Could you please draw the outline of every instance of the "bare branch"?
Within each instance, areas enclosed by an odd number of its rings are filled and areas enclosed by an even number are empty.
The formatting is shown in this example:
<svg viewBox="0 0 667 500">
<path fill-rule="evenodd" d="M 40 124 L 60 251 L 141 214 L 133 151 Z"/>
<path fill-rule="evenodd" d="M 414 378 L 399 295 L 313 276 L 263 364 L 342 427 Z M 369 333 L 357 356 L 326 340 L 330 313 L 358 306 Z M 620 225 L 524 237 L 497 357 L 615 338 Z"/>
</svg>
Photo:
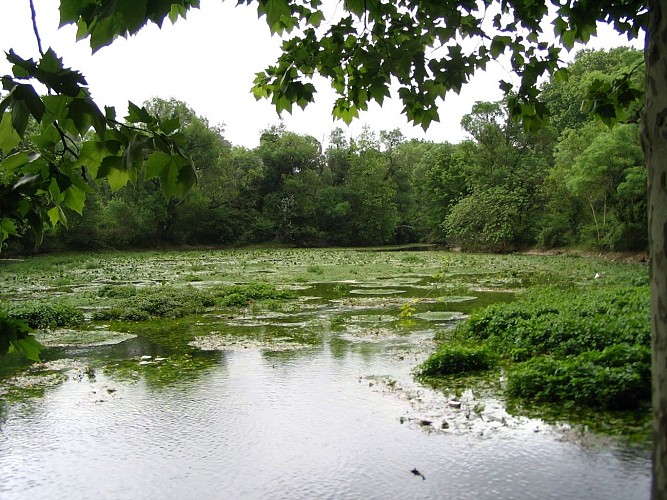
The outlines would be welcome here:
<svg viewBox="0 0 667 500">
<path fill-rule="evenodd" d="M 36 21 L 36 13 L 33 0 L 30 0 L 31 17 L 32 17 L 33 30 L 35 34 L 37 42 L 39 52 L 41 56 L 44 56 L 44 52 L 42 46 L 41 40 Z"/>
</svg>

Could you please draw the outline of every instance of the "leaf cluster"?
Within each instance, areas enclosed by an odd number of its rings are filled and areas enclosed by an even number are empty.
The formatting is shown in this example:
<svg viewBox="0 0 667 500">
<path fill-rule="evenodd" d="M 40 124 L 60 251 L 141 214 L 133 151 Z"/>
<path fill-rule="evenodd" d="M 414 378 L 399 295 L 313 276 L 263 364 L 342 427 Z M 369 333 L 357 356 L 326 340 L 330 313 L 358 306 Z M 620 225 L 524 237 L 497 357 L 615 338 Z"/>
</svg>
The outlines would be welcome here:
<svg viewBox="0 0 667 500">
<path fill-rule="evenodd" d="M 487 346 L 471 346 L 455 344 L 445 344 L 420 365 L 417 371 L 417 375 L 423 377 L 448 375 L 489 369 L 495 366 L 498 359 L 496 354 L 491 351 Z"/>
<path fill-rule="evenodd" d="M 567 292 L 551 289 L 533 289 L 514 303 L 493 305 L 472 314 L 470 319 L 456 330 L 456 335 L 469 341 L 481 341 L 483 346 L 515 362 L 508 372 L 508 391 L 511 395 L 543 402 L 568 402 L 589 406 L 613 409 L 634 407 L 650 398 L 651 335 L 649 317 L 649 293 L 646 286 L 605 290 L 594 288 Z"/>
<path fill-rule="evenodd" d="M 6 57 L 12 65 L 12 75 L 1 76 L 0 108 L 0 244 L 9 236 L 19 236 L 27 225 L 35 232 L 37 244 L 41 243 L 44 222 L 67 225 L 66 208 L 81 214 L 95 179 L 107 179 L 113 191 L 141 178 L 158 178 L 164 198 L 182 197 L 196 182 L 194 167 L 183 147 L 183 138 L 179 131 L 180 124 L 176 117 L 158 118 L 151 115 L 145 108 L 129 103 L 129 113 L 124 122 L 117 121 L 114 108 L 106 108 L 103 113 L 91 98 L 82 74 L 65 67 L 52 49 L 48 49 L 37 61 L 21 58 L 11 49 Z M 39 95 L 36 88 L 39 83 L 47 87 L 48 95 Z"/>
<path fill-rule="evenodd" d="M 24 321 L 30 328 L 37 329 L 46 329 L 58 327 L 76 326 L 82 323 L 84 319 L 83 313 L 78 309 L 70 305 L 64 303 L 47 301 L 24 301 L 11 304 L 7 309 L 9 318 Z"/>
<path fill-rule="evenodd" d="M 118 299 L 109 309 L 101 309 L 94 314 L 94 319 L 99 320 L 143 321 L 153 318 L 178 318 L 203 312 L 214 307 L 242 307 L 250 305 L 254 301 L 292 298 L 296 295 L 292 291 L 278 290 L 274 285 L 259 283 L 250 283 L 210 289 L 199 289 L 188 286 L 184 288 L 166 287 L 135 289 L 125 286 L 105 286 L 99 291 L 100 296 Z"/>
<path fill-rule="evenodd" d="M 637 37 L 647 24 L 647 11 L 644 1 L 549 1 L 517 0 L 498 2 L 420 2 L 413 0 L 365 2 L 348 0 L 340 17 L 330 21 L 328 30 L 318 29 L 323 16 L 296 15 L 299 10 L 313 8 L 306 2 L 279 0 L 260 1 L 259 13 L 272 11 L 275 24 L 269 23 L 274 32 L 281 32 L 284 27 L 301 26 L 301 33 L 283 42 L 283 53 L 275 64 L 256 76 L 253 90 L 257 98 L 270 98 L 278 112 L 289 110 L 294 102 L 303 107 L 314 99 L 314 86 L 307 81 L 316 73 L 327 78 L 340 97 L 334 105 L 333 115 L 348 123 L 372 101 L 381 104 L 395 82 L 408 119 L 426 130 L 432 121 L 439 121 L 438 104 L 450 90 L 458 93 L 476 71 L 485 69 L 489 62 L 504 57 L 509 58 L 513 72 L 521 78 L 518 88 L 503 80 L 500 88 L 508 95 L 511 115 L 522 119 L 526 130 L 539 129 L 549 111 L 539 97 L 538 80 L 547 74 L 564 81 L 569 76 L 560 59 L 561 47 L 571 50 L 576 42 L 587 42 L 597 31 L 598 22 L 613 24 L 615 29 L 631 38 Z M 617 119 L 626 104 L 636 98 L 636 89 L 618 80 L 608 96 L 612 106 L 597 105 L 594 110 L 608 120 Z M 548 41 L 543 32 L 550 5 L 555 7 L 555 16 L 551 22 L 557 41 Z"/>
<path fill-rule="evenodd" d="M 39 355 L 42 347 L 31 334 L 32 330 L 26 321 L 12 317 L 4 310 L 0 310 L 0 357 L 10 352 L 18 352 L 30 360 L 35 361 L 40 361 Z"/>
<path fill-rule="evenodd" d="M 484 342 L 512 360 L 521 361 L 540 355 L 549 355 L 562 358 L 591 350 L 600 350 L 620 343 L 630 345 L 650 345 L 649 304 L 649 294 L 646 286 L 608 290 L 604 289 L 579 290 L 567 292 L 555 289 L 538 289 L 529 291 L 517 301 L 505 304 L 497 304 L 473 313 L 468 321 L 459 327 L 456 335 Z"/>
<path fill-rule="evenodd" d="M 649 346 L 618 344 L 599 351 L 588 351 L 563 359 L 556 359 L 544 356 L 533 358 L 514 370 L 508 379 L 507 391 L 511 395 L 542 402 L 561 402 L 566 401 L 581 405 L 613 409 L 626 409 L 633 408 L 650 399 L 651 353 Z"/>
</svg>

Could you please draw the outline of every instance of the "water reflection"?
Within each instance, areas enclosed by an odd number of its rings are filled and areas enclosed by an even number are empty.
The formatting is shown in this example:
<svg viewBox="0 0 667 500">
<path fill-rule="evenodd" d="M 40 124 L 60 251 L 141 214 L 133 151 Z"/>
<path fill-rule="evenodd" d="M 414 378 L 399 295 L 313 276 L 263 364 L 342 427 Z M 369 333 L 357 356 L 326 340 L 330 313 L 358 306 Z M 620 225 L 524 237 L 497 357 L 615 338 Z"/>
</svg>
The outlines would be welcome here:
<svg viewBox="0 0 667 500">
<path fill-rule="evenodd" d="M 609 440 L 582 442 L 535 419 L 510 415 L 491 390 L 454 386 L 451 392 L 431 389 L 414 380 L 411 370 L 431 351 L 434 332 L 448 324 L 449 312 L 467 313 L 476 305 L 500 298 L 497 291 L 454 295 L 468 300 L 438 300 L 437 296 L 416 304 L 417 313 L 408 329 L 399 319 L 395 296 L 368 298 L 347 295 L 358 284 L 315 284 L 305 291 L 308 307 L 294 314 L 246 312 L 234 318 L 208 315 L 189 320 L 149 322 L 139 327 L 138 337 L 116 345 L 52 350 L 50 357 L 77 359 L 78 366 L 65 381 L 49 389 L 42 399 L 0 407 L 0 498 L 22 499 L 175 498 L 301 499 L 305 498 L 366 499 L 431 499 L 563 498 L 640 499 L 649 497 L 650 451 Z M 426 290 L 410 279 L 400 285 L 407 296 L 424 296 Z M 200 337 L 219 342 L 210 352 L 197 349 Z"/>
<path fill-rule="evenodd" d="M 648 498 L 649 458 L 644 449 L 584 446 L 563 440 L 560 435 L 530 420 L 492 434 L 433 432 L 400 421 L 415 410 L 411 401 L 383 391 L 370 377 L 395 369 L 396 353 L 370 344 L 334 357 L 332 352 L 344 345 L 333 341 L 323 348 L 300 352 L 263 353 L 257 350 L 232 351 L 218 357 L 212 356 L 200 375 L 157 387 L 147 373 L 131 384 L 99 370 L 93 379 L 70 380 L 47 395 L 31 414 L 9 412 L 0 435 L 0 496 L 5 498 L 410 498 Z M 427 480 L 410 473 L 416 467 Z"/>
</svg>

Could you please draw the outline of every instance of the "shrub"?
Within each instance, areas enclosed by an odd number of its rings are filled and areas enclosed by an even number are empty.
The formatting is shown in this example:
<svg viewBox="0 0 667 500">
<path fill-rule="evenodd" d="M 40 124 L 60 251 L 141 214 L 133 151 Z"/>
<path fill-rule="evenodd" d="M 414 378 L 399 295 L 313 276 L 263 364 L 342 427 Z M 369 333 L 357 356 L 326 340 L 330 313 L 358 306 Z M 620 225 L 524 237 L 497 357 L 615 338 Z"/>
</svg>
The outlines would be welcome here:
<svg viewBox="0 0 667 500">
<path fill-rule="evenodd" d="M 547 289 L 538 289 L 530 291 L 513 303 L 496 304 L 473 313 L 468 321 L 457 328 L 456 335 L 466 339 L 482 340 L 491 348 L 516 361 L 523 361 L 531 357 L 546 354 L 562 357 L 574 355 L 591 350 L 601 350 L 620 343 L 650 346 L 649 297 L 647 288 L 633 287 L 607 290 L 598 288 L 570 291 Z"/>
<path fill-rule="evenodd" d="M 489 369 L 495 365 L 496 359 L 490 350 L 484 347 L 471 347 L 459 345 L 450 345 L 448 344 L 443 346 L 435 353 L 430 356 L 418 369 L 418 375 L 423 376 L 434 376 L 454 374 Z"/>
<path fill-rule="evenodd" d="M 216 302 L 213 296 L 210 292 L 194 289 L 189 287 L 184 289 L 165 288 L 147 289 L 138 290 L 135 295 L 129 297 L 110 309 L 98 311 L 94 315 L 94 319 L 101 320 L 109 320 L 140 321 L 155 317 L 177 318 L 201 312 L 210 307 L 214 306 Z"/>
<path fill-rule="evenodd" d="M 564 359 L 556 359 L 549 357 L 536 357 L 522 364 L 508 375 L 508 393 L 512 395 L 537 401 L 550 402 L 570 401 L 577 404 L 612 409 L 635 408 L 639 402 L 650 398 L 651 378 L 651 356 L 650 349 L 644 346 L 615 345 L 600 351 L 590 351 Z"/>
<path fill-rule="evenodd" d="M 533 289 L 512 303 L 494 305 L 473 313 L 469 321 L 456 328 L 455 337 L 467 341 L 481 341 L 483 346 L 518 363 L 508 376 L 508 391 L 511 395 L 543 402 L 572 402 L 577 404 L 610 409 L 636 407 L 640 401 L 650 399 L 650 355 L 651 337 L 649 315 L 649 293 L 646 287 L 608 289 L 590 287 L 571 291 L 548 289 Z"/>
<path fill-rule="evenodd" d="M 137 295 L 137 288 L 132 285 L 104 285 L 98 290 L 98 294 L 100 297 L 113 298 L 126 298 Z"/>
<path fill-rule="evenodd" d="M 9 307 L 8 312 L 9 318 L 23 320 L 32 328 L 39 329 L 43 329 L 57 327 L 74 326 L 82 323 L 84 319 L 83 313 L 74 307 L 63 303 L 57 303 L 33 301 L 14 303 Z"/>
</svg>

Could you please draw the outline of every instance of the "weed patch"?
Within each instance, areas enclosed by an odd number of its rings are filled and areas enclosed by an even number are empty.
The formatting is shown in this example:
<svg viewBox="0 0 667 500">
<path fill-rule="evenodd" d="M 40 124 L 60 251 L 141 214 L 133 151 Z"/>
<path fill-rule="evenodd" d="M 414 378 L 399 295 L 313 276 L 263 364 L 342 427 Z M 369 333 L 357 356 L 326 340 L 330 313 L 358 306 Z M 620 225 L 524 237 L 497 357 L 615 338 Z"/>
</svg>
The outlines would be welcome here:
<svg viewBox="0 0 667 500">
<path fill-rule="evenodd" d="M 418 376 L 438 376 L 455 374 L 489 369 L 495 365 L 497 358 L 489 349 L 483 346 L 470 346 L 445 344 L 437 351 L 428 358 L 419 368 L 417 372 Z"/>
<path fill-rule="evenodd" d="M 8 308 L 8 317 L 13 319 L 24 320 L 32 329 L 44 329 L 58 327 L 76 326 L 82 323 L 84 319 L 83 313 L 75 307 L 65 304 L 56 302 L 38 301 L 28 301 L 11 304 Z"/>
<path fill-rule="evenodd" d="M 527 292 L 513 303 L 495 304 L 473 313 L 470 319 L 457 327 L 453 337 L 463 341 L 475 341 L 513 363 L 508 369 L 508 391 L 510 395 L 542 402 L 571 402 L 582 405 L 608 409 L 633 408 L 650 398 L 650 350 L 649 291 L 644 287 L 624 288 L 586 288 L 569 291 L 553 289 L 534 289 Z"/>
</svg>

